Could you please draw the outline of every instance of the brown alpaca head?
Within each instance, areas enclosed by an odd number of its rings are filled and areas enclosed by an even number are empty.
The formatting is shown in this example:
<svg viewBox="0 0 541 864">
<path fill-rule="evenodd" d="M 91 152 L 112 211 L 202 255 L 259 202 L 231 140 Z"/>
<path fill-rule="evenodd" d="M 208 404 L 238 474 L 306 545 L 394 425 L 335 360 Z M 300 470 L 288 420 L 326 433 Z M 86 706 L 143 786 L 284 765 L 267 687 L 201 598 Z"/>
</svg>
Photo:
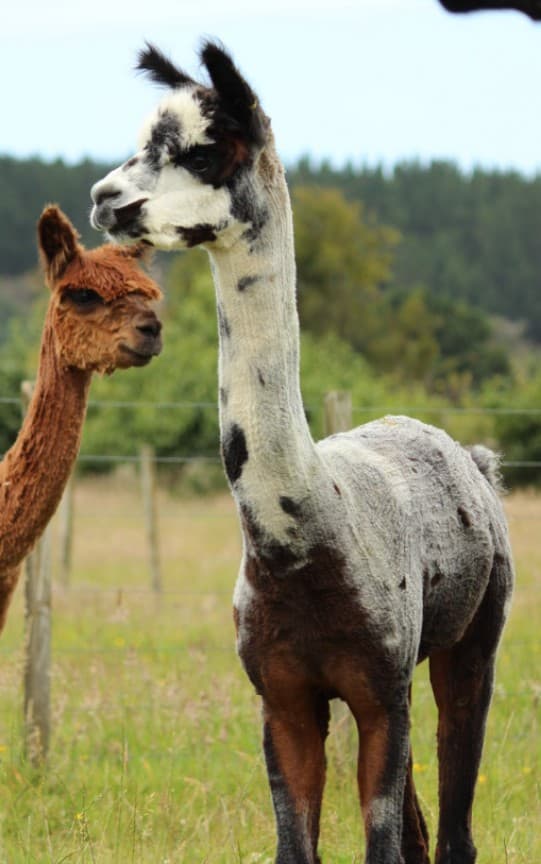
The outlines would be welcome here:
<svg viewBox="0 0 541 864">
<path fill-rule="evenodd" d="M 152 306 L 161 298 L 161 291 L 153 280 L 141 269 L 140 262 L 145 250 L 143 245 L 125 247 L 108 244 L 92 250 L 86 250 L 79 241 L 79 236 L 67 218 L 58 207 L 50 205 L 43 212 L 37 225 L 40 254 L 51 296 L 48 318 L 52 326 L 58 358 L 65 367 L 109 373 L 116 369 L 145 365 L 161 351 L 161 324 Z"/>
</svg>

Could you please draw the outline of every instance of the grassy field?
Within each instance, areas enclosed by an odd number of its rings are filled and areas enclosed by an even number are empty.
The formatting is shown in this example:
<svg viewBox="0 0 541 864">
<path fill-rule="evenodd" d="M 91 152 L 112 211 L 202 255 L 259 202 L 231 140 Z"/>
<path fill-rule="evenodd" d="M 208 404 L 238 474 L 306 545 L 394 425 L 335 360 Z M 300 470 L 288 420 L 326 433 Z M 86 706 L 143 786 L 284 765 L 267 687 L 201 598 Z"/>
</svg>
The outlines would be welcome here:
<svg viewBox="0 0 541 864">
<path fill-rule="evenodd" d="M 162 491 L 159 498 L 164 595 L 158 603 L 150 593 L 142 514 L 136 486 L 128 479 L 84 482 L 77 487 L 73 582 L 68 592 L 55 585 L 52 690 L 53 731 L 48 769 L 35 774 L 23 759 L 21 741 L 23 638 L 22 590 L 18 590 L 0 646 L 0 864 L 64 864 L 271 864 L 274 850 L 274 824 L 260 747 L 259 705 L 234 653 L 231 594 L 239 559 L 240 542 L 235 512 L 227 494 L 210 499 L 176 499 Z M 499 658 L 497 682 L 474 813 L 475 835 L 480 852 L 478 864 L 532 864 L 541 860 L 540 722 L 541 680 L 541 498 L 518 493 L 506 499 L 518 572 L 516 599 Z M 363 860 L 363 840 L 355 787 L 355 737 L 346 714 L 335 712 L 328 749 L 329 771 L 322 820 L 321 850 L 325 864 L 352 864 Z M 419 668 L 415 682 L 412 732 L 417 786 L 433 837 L 437 815 L 436 798 L 435 715 L 425 668 Z"/>
</svg>

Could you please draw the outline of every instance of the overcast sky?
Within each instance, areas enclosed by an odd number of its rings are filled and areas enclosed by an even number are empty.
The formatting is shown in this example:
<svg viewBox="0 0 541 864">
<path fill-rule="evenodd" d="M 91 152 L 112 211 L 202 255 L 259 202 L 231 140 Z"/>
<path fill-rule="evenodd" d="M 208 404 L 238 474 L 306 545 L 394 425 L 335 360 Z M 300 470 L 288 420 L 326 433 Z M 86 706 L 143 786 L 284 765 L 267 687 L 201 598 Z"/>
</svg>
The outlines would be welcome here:
<svg viewBox="0 0 541 864">
<path fill-rule="evenodd" d="M 122 160 L 134 151 L 138 127 L 161 93 L 133 71 L 136 50 L 149 38 L 193 75 L 201 74 L 196 52 L 202 36 L 216 36 L 229 48 L 272 119 L 279 150 L 287 163 L 305 154 L 340 165 L 350 158 L 356 165 L 381 163 L 388 167 L 403 159 L 450 158 L 466 169 L 476 166 L 514 168 L 528 174 L 541 170 L 541 26 L 514 12 L 451 16 L 432 0 L 194 0 L 10 0 L 3 10 L 0 26 L 0 78 L 2 86 L 1 154 L 77 160 L 85 156 L 103 160 Z"/>
</svg>

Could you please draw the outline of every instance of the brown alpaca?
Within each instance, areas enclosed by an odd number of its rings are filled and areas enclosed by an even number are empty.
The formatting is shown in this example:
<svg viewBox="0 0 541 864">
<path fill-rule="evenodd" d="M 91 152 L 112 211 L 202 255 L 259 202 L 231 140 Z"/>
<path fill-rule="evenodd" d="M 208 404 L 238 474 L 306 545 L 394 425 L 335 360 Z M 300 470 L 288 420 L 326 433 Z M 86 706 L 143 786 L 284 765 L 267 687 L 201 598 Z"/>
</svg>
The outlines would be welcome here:
<svg viewBox="0 0 541 864">
<path fill-rule="evenodd" d="M 116 369 L 146 365 L 161 349 L 161 324 L 151 306 L 161 295 L 160 289 L 138 265 L 144 246 L 123 247 L 107 245 L 88 251 L 78 242 L 78 235 L 65 215 L 56 206 L 49 206 L 42 213 L 38 226 L 40 255 L 51 295 L 43 329 L 38 373 L 34 394 L 18 437 L 0 464 L 0 632 L 3 627 L 9 602 L 17 581 L 21 563 L 43 531 L 57 507 L 78 452 L 93 371 L 110 374 Z"/>
</svg>

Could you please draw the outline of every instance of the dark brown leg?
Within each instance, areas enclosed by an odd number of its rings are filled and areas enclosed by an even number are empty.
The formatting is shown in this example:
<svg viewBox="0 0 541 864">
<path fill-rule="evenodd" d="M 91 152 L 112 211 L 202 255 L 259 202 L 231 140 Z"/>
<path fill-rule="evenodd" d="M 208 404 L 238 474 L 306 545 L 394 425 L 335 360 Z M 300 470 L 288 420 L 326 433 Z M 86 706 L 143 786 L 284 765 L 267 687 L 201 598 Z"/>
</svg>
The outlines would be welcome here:
<svg viewBox="0 0 541 864">
<path fill-rule="evenodd" d="M 437 652 L 430 659 L 430 677 L 439 712 L 438 736 L 439 784 L 440 814 L 435 864 L 474 864 L 477 853 L 473 842 L 471 825 L 474 794 L 483 747 L 486 720 L 492 693 L 496 650 L 505 618 L 505 601 L 510 583 L 510 567 L 499 561 L 499 569 L 495 569 L 484 599 L 462 640 L 450 650 Z"/>
<path fill-rule="evenodd" d="M 429 836 L 425 820 L 416 794 L 413 776 L 413 764 L 412 753 L 410 744 L 404 796 L 402 845 L 402 853 L 406 864 L 430 864 L 429 857 Z M 411 684 L 408 691 L 408 703 L 411 709 L 412 687 Z"/>
<path fill-rule="evenodd" d="M 276 864 L 321 864 L 317 851 L 321 805 L 326 771 L 324 744 L 328 730 L 329 708 L 327 700 L 322 697 L 307 693 L 290 694 L 286 704 L 274 705 L 264 702 L 264 751 L 275 813 L 278 839 Z"/>
<path fill-rule="evenodd" d="M 429 853 L 429 837 L 426 824 L 416 793 L 413 778 L 411 748 L 410 748 L 404 798 L 402 849 L 405 864 L 430 864 Z"/>
<path fill-rule="evenodd" d="M 359 751 L 358 780 L 367 841 L 366 864 L 404 864 L 402 853 L 402 826 L 409 745 L 409 711 L 407 693 L 402 698 L 398 697 L 393 706 L 365 708 L 356 718 L 359 731 Z"/>
<path fill-rule="evenodd" d="M 467 667 L 467 658 L 457 649 L 436 655 L 430 662 L 432 684 L 439 710 L 438 736 L 439 790 L 440 815 L 436 859 L 437 864 L 474 864 L 477 852 L 472 839 L 471 820 L 474 793 L 482 751 L 485 725 L 492 689 L 493 671 L 490 667 L 472 677 Z"/>
</svg>

